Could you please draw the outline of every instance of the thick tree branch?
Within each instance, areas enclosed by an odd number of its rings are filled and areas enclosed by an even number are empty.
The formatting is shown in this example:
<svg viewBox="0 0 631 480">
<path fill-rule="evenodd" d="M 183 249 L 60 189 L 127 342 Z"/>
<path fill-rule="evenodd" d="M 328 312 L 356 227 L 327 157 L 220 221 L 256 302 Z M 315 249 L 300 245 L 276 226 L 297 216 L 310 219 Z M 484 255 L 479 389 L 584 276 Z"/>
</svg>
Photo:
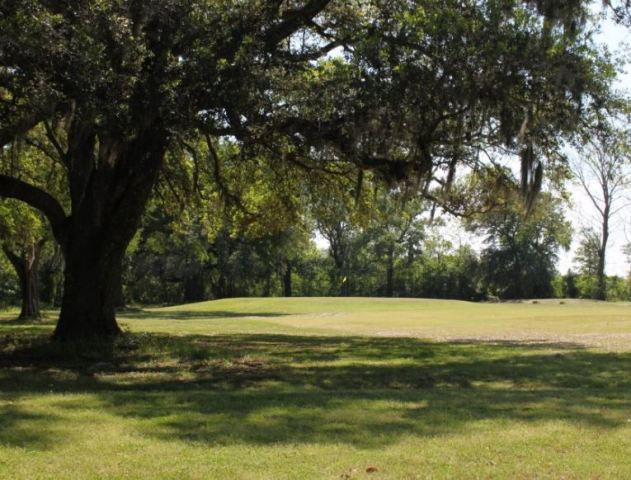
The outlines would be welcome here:
<svg viewBox="0 0 631 480">
<path fill-rule="evenodd" d="M 62 162 L 66 162 L 67 156 L 67 152 L 63 148 L 50 124 L 45 119 L 42 124 L 44 125 L 47 137 L 57 152 Z"/>
<path fill-rule="evenodd" d="M 2 249 L 8 259 L 13 266 L 15 270 L 19 273 L 23 267 L 23 260 L 16 254 L 12 251 L 3 243 Z"/>
<path fill-rule="evenodd" d="M 9 198 L 20 200 L 37 209 L 45 215 L 49 221 L 56 239 L 61 242 L 63 238 L 63 227 L 67 217 L 61 205 L 55 198 L 45 191 L 20 180 L 9 176 L 0 174 L 0 197 Z"/>
<path fill-rule="evenodd" d="M 3 125 L 0 129 L 0 148 L 14 141 L 18 137 L 26 133 L 38 124 L 41 119 L 38 115 L 32 114 L 25 115 L 17 119 L 14 123 Z"/>
<path fill-rule="evenodd" d="M 325 9 L 332 0 L 310 0 L 302 8 L 288 10 L 283 14 L 280 22 L 266 32 L 264 40 L 268 50 L 274 50 L 280 42 L 305 26 L 311 23 L 312 19 Z"/>
<path fill-rule="evenodd" d="M 311 49 L 305 52 L 299 53 L 287 53 L 282 56 L 290 61 L 298 62 L 309 61 L 313 61 L 317 60 L 326 55 L 336 48 L 344 45 L 344 42 L 340 40 L 335 40 L 319 48 L 315 49 Z"/>
<path fill-rule="evenodd" d="M 237 194 L 233 193 L 224 181 L 221 169 L 221 163 L 219 155 L 213 145 L 212 138 L 207 134 L 203 135 L 208 148 L 209 155 L 209 159 L 211 162 L 212 173 L 215 181 L 219 189 L 220 194 L 228 201 L 232 201 L 239 209 L 248 215 L 253 216 L 253 213 L 243 204 L 241 197 Z"/>
</svg>

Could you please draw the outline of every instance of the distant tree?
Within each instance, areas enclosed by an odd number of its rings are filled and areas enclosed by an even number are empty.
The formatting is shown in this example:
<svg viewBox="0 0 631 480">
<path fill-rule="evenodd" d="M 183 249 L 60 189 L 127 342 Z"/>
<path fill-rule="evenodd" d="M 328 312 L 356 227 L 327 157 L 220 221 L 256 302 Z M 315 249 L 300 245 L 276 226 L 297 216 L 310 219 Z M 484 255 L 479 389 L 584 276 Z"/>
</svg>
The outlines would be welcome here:
<svg viewBox="0 0 631 480">
<path fill-rule="evenodd" d="M 425 221 L 421 218 L 424 208 L 423 201 L 418 192 L 403 188 L 394 189 L 377 192 L 373 204 L 371 218 L 366 230 L 368 241 L 377 259 L 385 265 L 385 277 L 380 290 L 381 294 L 391 298 L 397 291 L 395 283 L 396 279 L 396 268 L 409 249 L 412 244 L 419 244 L 423 238 Z"/>
<path fill-rule="evenodd" d="M 402 270 L 412 273 L 411 278 L 408 273 L 406 289 L 409 296 L 431 298 L 438 298 L 472 300 L 479 299 L 478 283 L 479 279 L 479 261 L 477 255 L 470 247 L 462 245 L 456 248 L 430 227 L 426 230 L 426 236 L 420 244 L 420 253 L 417 257 L 415 262 Z"/>
<path fill-rule="evenodd" d="M 60 306 L 63 293 L 63 273 L 64 269 L 63 256 L 60 248 L 58 244 L 52 240 L 45 243 L 44 250 L 40 263 L 40 297 L 43 303 L 56 308 Z"/>
<path fill-rule="evenodd" d="M 349 296 L 351 291 L 351 286 L 354 281 L 354 277 L 352 269 L 352 261 L 355 251 L 362 241 L 360 229 L 351 222 L 345 215 L 343 211 L 339 210 L 316 218 L 317 230 L 328 243 L 328 251 L 334 267 L 331 273 L 331 287 L 335 290 L 337 287 L 337 294 L 341 296 Z"/>
<path fill-rule="evenodd" d="M 305 207 L 300 186 L 287 165 L 276 165 L 256 157 L 243 159 L 238 145 L 233 142 L 215 142 L 202 138 L 195 143 L 186 141 L 181 152 L 171 151 L 142 221 L 141 228 L 127 252 L 125 276 L 133 298 L 142 301 L 175 303 L 199 301 L 208 298 L 255 295 L 269 296 L 277 293 L 280 276 L 287 293 L 291 293 L 292 270 L 302 252 L 310 243 L 301 212 Z M 207 159 L 206 163 L 192 164 L 188 155 Z"/>
<path fill-rule="evenodd" d="M 479 216 L 469 221 L 469 228 L 485 235 L 486 246 L 481 253 L 481 271 L 484 282 L 492 294 L 505 299 L 550 297 L 552 293 L 552 282 L 555 272 L 555 264 L 560 248 L 569 249 L 571 234 L 571 227 L 559 205 L 557 200 L 548 193 L 543 193 L 537 200 L 532 210 L 527 215 L 518 202 L 510 201 L 504 207 Z"/>
<path fill-rule="evenodd" d="M 631 289 L 629 284 L 628 279 L 624 279 L 618 276 L 609 276 L 606 278 L 607 284 L 607 300 L 614 301 L 627 301 L 631 300 Z"/>
<path fill-rule="evenodd" d="M 583 228 L 580 234 L 579 244 L 575 254 L 575 262 L 578 268 L 579 273 L 596 278 L 600 268 L 600 259 L 601 239 L 599 234 L 592 228 Z"/>
<path fill-rule="evenodd" d="M 372 208 L 370 189 L 357 186 L 352 179 L 346 176 L 342 176 L 333 181 L 328 181 L 317 186 L 311 188 L 309 200 L 310 215 L 314 221 L 316 231 L 325 239 L 328 244 L 327 252 L 332 263 L 329 273 L 330 279 L 331 294 L 343 296 L 350 295 L 354 287 L 357 271 L 355 265 L 361 250 L 367 246 L 368 240 L 363 229 L 368 223 Z"/>
<path fill-rule="evenodd" d="M 40 279 L 39 270 L 47 243 L 52 243 L 52 237 L 49 226 L 44 215 L 38 210 L 31 208 L 28 204 L 11 199 L 0 200 L 0 247 L 15 270 L 21 296 L 20 319 L 33 319 L 40 318 Z M 41 129 L 34 129 L 18 141 L 0 149 L 0 174 L 19 171 L 22 178 L 34 185 L 48 189 L 63 199 L 64 182 L 62 169 L 56 162 L 44 167 L 46 160 L 58 159 L 56 152 L 47 150 L 43 145 L 44 134 Z"/>
<path fill-rule="evenodd" d="M 21 299 L 21 310 L 19 316 L 20 320 L 41 318 L 39 288 L 39 266 L 42 250 L 46 239 L 45 227 L 39 213 L 34 211 L 23 204 L 6 199 L 0 206 L 0 234 L 2 238 L 2 249 L 7 258 L 14 269 L 18 280 Z"/>
<path fill-rule="evenodd" d="M 332 290 L 330 283 L 329 265 L 330 259 L 326 251 L 318 247 L 315 243 L 311 243 L 308 248 L 302 255 L 294 270 L 293 281 L 293 291 L 296 296 L 327 296 Z"/>
<path fill-rule="evenodd" d="M 562 296 L 568 298 L 578 298 L 579 294 L 579 290 L 577 284 L 577 279 L 578 275 L 574 272 L 569 269 L 566 274 L 562 277 L 563 281 L 563 287 Z"/>
<path fill-rule="evenodd" d="M 591 228 L 583 232 L 583 239 L 580 252 L 577 256 L 577 260 L 582 266 L 582 270 L 590 270 L 589 274 L 596 276 L 597 281 L 596 298 L 604 300 L 606 296 L 606 281 L 605 272 L 607 247 L 609 243 L 612 219 L 629 204 L 628 191 L 631 181 L 631 132 L 616 131 L 608 133 L 602 131 L 586 144 L 579 159 L 574 166 L 574 172 L 585 193 L 596 211 L 599 225 L 597 229 Z"/>
<path fill-rule="evenodd" d="M 15 275 L 15 271 L 14 269 L 5 255 L 0 255 L 0 306 L 3 308 L 15 303 L 19 295 L 18 281 Z"/>
</svg>

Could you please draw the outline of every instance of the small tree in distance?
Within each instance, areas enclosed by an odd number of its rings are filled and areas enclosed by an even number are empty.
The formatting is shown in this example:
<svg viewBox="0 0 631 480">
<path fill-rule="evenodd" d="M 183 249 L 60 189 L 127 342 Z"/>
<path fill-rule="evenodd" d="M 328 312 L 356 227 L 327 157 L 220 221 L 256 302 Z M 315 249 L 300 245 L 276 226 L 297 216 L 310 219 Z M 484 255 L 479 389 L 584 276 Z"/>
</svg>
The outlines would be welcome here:
<svg viewBox="0 0 631 480">
<path fill-rule="evenodd" d="M 612 221 L 618 213 L 629 205 L 628 191 L 631 181 L 629 166 L 631 159 L 631 146 L 629 132 L 617 132 L 595 136 L 587 145 L 584 153 L 574 165 L 575 175 L 596 213 L 598 227 L 592 227 L 583 231 L 583 239 L 577 258 L 582 270 L 595 275 L 597 283 L 594 297 L 602 300 L 606 299 L 606 280 L 605 273 L 607 248 L 609 243 Z"/>
</svg>

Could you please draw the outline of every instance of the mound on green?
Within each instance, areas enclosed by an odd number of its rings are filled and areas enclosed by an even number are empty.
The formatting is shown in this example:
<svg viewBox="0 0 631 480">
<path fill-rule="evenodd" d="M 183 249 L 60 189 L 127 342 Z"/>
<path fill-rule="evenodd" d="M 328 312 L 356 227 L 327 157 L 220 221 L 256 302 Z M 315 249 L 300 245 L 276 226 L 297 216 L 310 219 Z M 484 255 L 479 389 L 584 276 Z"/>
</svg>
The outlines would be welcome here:
<svg viewBox="0 0 631 480">
<path fill-rule="evenodd" d="M 56 345 L 48 340 L 53 324 L 23 325 L 9 320 L 0 322 L 0 478 L 237 478 L 241 479 L 330 478 L 631 478 L 631 311 L 628 305 L 596 303 L 476 304 L 448 300 L 324 299 L 236 299 L 141 311 L 121 319 L 129 333 L 111 346 Z"/>
</svg>

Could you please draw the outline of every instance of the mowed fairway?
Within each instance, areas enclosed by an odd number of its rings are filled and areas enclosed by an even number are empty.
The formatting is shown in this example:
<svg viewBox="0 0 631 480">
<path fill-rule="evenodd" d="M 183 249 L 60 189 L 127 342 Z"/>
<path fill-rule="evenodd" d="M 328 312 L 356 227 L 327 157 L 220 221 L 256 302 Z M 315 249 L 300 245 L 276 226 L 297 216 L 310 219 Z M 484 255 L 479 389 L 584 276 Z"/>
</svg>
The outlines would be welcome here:
<svg viewBox="0 0 631 480">
<path fill-rule="evenodd" d="M 7 319 L 0 321 L 0 479 L 64 478 L 281 479 L 535 478 L 574 479 L 631 478 L 631 305 L 547 300 L 536 304 L 479 304 L 431 299 L 292 299 L 234 299 L 129 313 L 120 317 L 129 334 L 113 346 L 87 349 L 52 345 L 46 340 L 54 324 L 22 325 Z"/>
</svg>

